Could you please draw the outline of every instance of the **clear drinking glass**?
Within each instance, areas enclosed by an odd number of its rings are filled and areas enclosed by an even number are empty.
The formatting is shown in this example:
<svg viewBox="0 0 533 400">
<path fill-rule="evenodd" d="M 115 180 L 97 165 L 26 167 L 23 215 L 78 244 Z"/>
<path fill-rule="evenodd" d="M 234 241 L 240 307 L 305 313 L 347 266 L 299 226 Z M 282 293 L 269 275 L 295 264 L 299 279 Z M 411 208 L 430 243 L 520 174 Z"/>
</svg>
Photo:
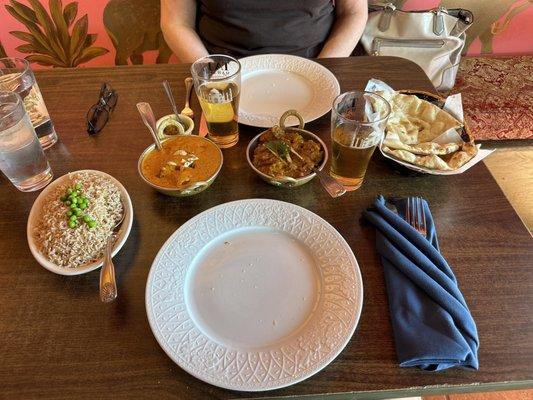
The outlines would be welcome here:
<svg viewBox="0 0 533 400">
<path fill-rule="evenodd" d="M 14 185 L 18 189 L 25 192 L 39 190 L 48 184 L 53 178 L 52 172 L 28 115 L 25 110 L 21 97 L 15 92 L 0 91 L 0 169 Z"/>
<path fill-rule="evenodd" d="M 362 185 L 369 162 L 376 147 L 381 141 L 383 137 L 386 123 L 391 110 L 389 103 L 382 97 L 374 93 L 366 92 L 351 91 L 339 95 L 333 102 L 331 122 L 332 156 L 330 175 L 344 186 L 346 190 L 356 190 Z"/>
<path fill-rule="evenodd" d="M 0 58 L 0 90 L 5 91 L 12 91 L 18 93 L 23 100 L 25 108 L 41 144 L 44 149 L 48 148 L 57 142 L 58 138 L 34 75 L 27 60 L 16 58 Z"/>
<path fill-rule="evenodd" d="M 208 137 L 221 148 L 228 148 L 234 146 L 238 141 L 239 136 L 238 125 L 238 114 L 241 80 L 241 64 L 234 58 L 223 55 L 209 55 L 198 60 L 190 67 L 194 81 L 194 87 L 207 123 L 208 131 Z"/>
</svg>

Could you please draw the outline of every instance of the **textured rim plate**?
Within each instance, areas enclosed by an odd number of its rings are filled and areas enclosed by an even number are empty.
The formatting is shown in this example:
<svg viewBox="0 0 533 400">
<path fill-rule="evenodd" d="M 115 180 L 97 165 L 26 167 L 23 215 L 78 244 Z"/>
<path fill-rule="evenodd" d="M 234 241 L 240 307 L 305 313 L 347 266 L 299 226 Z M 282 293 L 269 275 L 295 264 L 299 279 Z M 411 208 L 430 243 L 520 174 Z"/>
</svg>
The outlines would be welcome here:
<svg viewBox="0 0 533 400">
<path fill-rule="evenodd" d="M 241 77 L 242 83 L 239 110 L 239 123 L 259 127 L 268 128 L 278 124 L 280 116 L 289 109 L 296 109 L 302 116 L 306 123 L 315 120 L 330 111 L 334 99 L 340 92 L 340 86 L 334 74 L 323 66 L 311 60 L 291 55 L 270 54 L 253 56 L 240 59 L 242 68 Z M 296 120 L 291 120 L 290 126 L 296 125 Z"/>
<path fill-rule="evenodd" d="M 353 252 L 341 235 L 327 222 L 312 212 L 292 204 L 273 200 L 251 199 L 226 203 L 202 212 L 181 226 L 164 244 L 152 264 L 146 287 L 146 302 L 147 314 L 152 331 L 161 347 L 174 362 L 194 376 L 213 385 L 235 390 L 258 391 L 280 388 L 302 381 L 324 368 L 341 352 L 352 336 L 361 313 L 363 294 L 361 274 Z M 281 241 L 282 246 L 273 248 L 266 246 L 262 254 L 271 260 L 278 256 L 283 257 L 284 246 L 298 246 L 303 267 L 295 277 L 309 276 L 285 291 L 288 284 L 281 275 L 272 295 L 259 291 L 256 299 L 251 288 L 238 283 L 237 277 L 246 271 L 242 263 L 246 263 L 250 275 L 253 268 L 265 272 L 266 276 L 256 275 L 254 288 L 285 272 L 278 266 L 260 261 L 253 266 L 246 258 L 253 254 L 246 251 L 253 242 L 252 232 L 266 233 Z M 278 326 L 289 329 L 278 336 L 264 333 L 254 325 L 261 322 L 262 314 L 250 320 L 240 319 L 240 313 L 253 312 L 256 304 L 282 304 L 288 311 L 276 321 L 267 321 L 265 332 Z M 220 308 L 221 316 L 205 314 L 194 301 L 226 289 L 227 301 L 211 303 Z M 301 315 L 294 314 L 293 299 L 311 288 L 314 292 L 311 307 Z M 238 325 L 244 323 L 251 333 L 260 333 L 257 341 Z M 221 263 L 228 268 L 226 278 L 216 268 Z M 223 314 L 235 316 L 224 326 Z M 233 253 L 221 251 L 226 245 L 235 247 Z M 240 249 L 236 237 L 240 238 L 246 246 Z M 242 301 L 229 299 L 233 292 Z M 292 317 L 301 318 L 295 326 Z M 269 306 L 262 310 L 268 314 Z M 234 336 L 225 335 L 229 330 Z M 203 293 L 202 284 L 207 285 Z M 272 269 L 275 273 L 268 276 Z"/>
<path fill-rule="evenodd" d="M 31 253 L 39 264 L 50 271 L 62 275 L 80 275 L 95 270 L 103 265 L 103 260 L 81 266 L 77 268 L 66 268 L 58 266 L 50 261 L 39 251 L 32 234 L 40 211 L 46 198 L 57 186 L 62 184 L 65 180 L 69 179 L 69 172 L 53 181 L 39 194 L 32 207 L 28 218 L 27 227 L 27 238 Z M 113 257 L 118 253 L 125 243 L 131 230 L 133 219 L 133 209 L 131 200 L 128 193 L 124 187 L 117 179 L 106 173 L 95 170 L 78 170 L 70 173 L 75 174 L 85 172 L 99 175 L 109 180 L 118 188 L 127 214 L 120 230 L 120 233 L 115 243 L 112 253 Z"/>
</svg>

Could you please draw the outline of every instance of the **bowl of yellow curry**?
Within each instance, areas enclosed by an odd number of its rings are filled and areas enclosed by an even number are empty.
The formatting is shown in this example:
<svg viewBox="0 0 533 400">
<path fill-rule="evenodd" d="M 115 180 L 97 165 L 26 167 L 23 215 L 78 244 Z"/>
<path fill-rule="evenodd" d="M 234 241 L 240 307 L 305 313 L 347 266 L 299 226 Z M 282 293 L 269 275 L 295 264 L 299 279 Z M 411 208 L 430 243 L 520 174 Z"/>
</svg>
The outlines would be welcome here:
<svg viewBox="0 0 533 400">
<path fill-rule="evenodd" d="M 316 135 L 304 129 L 304 120 L 296 110 L 289 110 L 282 115 L 279 124 L 261 133 L 252 139 L 248 145 L 246 154 L 249 165 L 261 178 L 272 185 L 289 188 L 302 185 L 313 179 L 316 174 L 313 169 L 317 168 L 321 170 L 327 163 L 327 149 L 325 143 Z M 285 127 L 285 120 L 291 116 L 298 118 L 299 122 L 299 127 Z"/>
<path fill-rule="evenodd" d="M 201 192 L 209 187 L 216 178 L 222 166 L 223 158 L 221 150 L 209 139 L 193 135 L 180 135 L 162 140 L 162 149 L 158 150 L 153 144 L 144 150 L 139 159 L 138 168 L 141 178 L 149 185 L 158 191 L 169 196 L 181 197 L 190 196 Z"/>
</svg>

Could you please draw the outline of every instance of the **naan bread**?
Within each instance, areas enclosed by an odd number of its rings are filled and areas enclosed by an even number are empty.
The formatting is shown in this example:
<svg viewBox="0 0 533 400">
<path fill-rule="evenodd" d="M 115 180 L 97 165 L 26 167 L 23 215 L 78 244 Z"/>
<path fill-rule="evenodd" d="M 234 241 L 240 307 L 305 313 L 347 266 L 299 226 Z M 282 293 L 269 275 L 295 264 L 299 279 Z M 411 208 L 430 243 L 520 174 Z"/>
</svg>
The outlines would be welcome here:
<svg viewBox="0 0 533 400">
<path fill-rule="evenodd" d="M 386 134 L 383 144 L 384 145 L 391 149 L 405 150 L 418 155 L 447 155 L 460 149 L 460 145 L 456 143 L 439 144 L 434 142 L 427 142 L 416 144 L 411 144 L 411 145 L 403 143 L 397 133 L 391 132 Z"/>
<path fill-rule="evenodd" d="M 460 128 L 462 124 L 448 113 L 430 102 L 421 99 L 414 95 L 406 95 L 396 92 L 375 92 L 387 100 L 391 107 L 391 112 L 386 127 L 386 133 L 396 133 L 402 142 L 406 144 L 416 144 L 431 141 L 443 133 L 452 128 Z M 374 106 L 378 112 L 382 113 L 385 111 L 380 109 L 377 102 Z"/>
<path fill-rule="evenodd" d="M 447 155 L 443 157 L 434 154 L 426 155 L 417 155 L 405 150 L 392 149 L 383 144 L 382 150 L 398 159 L 412 164 L 431 169 L 445 171 L 451 171 L 460 168 L 477 154 L 478 147 L 472 143 L 466 143 L 461 146 L 461 150 Z"/>
<path fill-rule="evenodd" d="M 478 152 L 478 148 L 475 144 L 471 143 L 466 143 L 462 146 L 461 151 L 458 151 L 452 154 L 447 161 L 447 163 L 452 170 L 458 169 L 473 158 Z"/>
<path fill-rule="evenodd" d="M 387 147 L 383 146 L 382 150 L 403 161 L 409 162 L 409 163 L 430 169 L 446 171 L 452 170 L 444 160 L 438 156 L 434 155 L 430 155 L 420 156 L 404 150 L 394 150 Z"/>
</svg>

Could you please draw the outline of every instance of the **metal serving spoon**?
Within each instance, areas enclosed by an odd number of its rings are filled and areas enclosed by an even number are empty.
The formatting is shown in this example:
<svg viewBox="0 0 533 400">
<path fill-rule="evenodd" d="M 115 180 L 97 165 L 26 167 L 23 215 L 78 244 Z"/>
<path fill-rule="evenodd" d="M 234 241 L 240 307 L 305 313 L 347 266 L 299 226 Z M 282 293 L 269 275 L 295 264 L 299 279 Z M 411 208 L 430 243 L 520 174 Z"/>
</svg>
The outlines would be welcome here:
<svg viewBox="0 0 533 400">
<path fill-rule="evenodd" d="M 317 168 L 315 165 L 312 170 L 318 177 L 322 185 L 331 197 L 335 198 L 341 196 L 346 193 L 346 189 L 326 172 Z M 304 158 L 296 151 L 290 146 L 290 152 L 295 155 L 301 160 Z"/>
<path fill-rule="evenodd" d="M 121 218 L 115 225 L 110 236 L 108 238 L 105 251 L 104 262 L 100 272 L 100 300 L 105 303 L 113 301 L 118 296 L 114 266 L 112 259 L 112 252 L 114 244 L 126 215 L 126 209 L 123 202 L 121 201 L 123 210 Z"/>
<path fill-rule="evenodd" d="M 181 118 L 180 114 L 178 112 L 177 108 L 172 91 L 172 90 L 168 81 L 164 80 L 162 84 L 164 88 L 168 99 L 171 105 L 173 112 L 176 116 L 178 124 L 182 125 L 182 127 L 185 132 L 185 126 L 184 122 Z"/>
<path fill-rule="evenodd" d="M 149 103 L 141 102 L 136 105 L 139 112 L 144 123 L 147 127 L 151 133 L 154 140 L 156 146 L 158 150 L 161 150 L 162 148 L 161 140 L 157 134 L 156 121 L 151 107 Z"/>
</svg>

